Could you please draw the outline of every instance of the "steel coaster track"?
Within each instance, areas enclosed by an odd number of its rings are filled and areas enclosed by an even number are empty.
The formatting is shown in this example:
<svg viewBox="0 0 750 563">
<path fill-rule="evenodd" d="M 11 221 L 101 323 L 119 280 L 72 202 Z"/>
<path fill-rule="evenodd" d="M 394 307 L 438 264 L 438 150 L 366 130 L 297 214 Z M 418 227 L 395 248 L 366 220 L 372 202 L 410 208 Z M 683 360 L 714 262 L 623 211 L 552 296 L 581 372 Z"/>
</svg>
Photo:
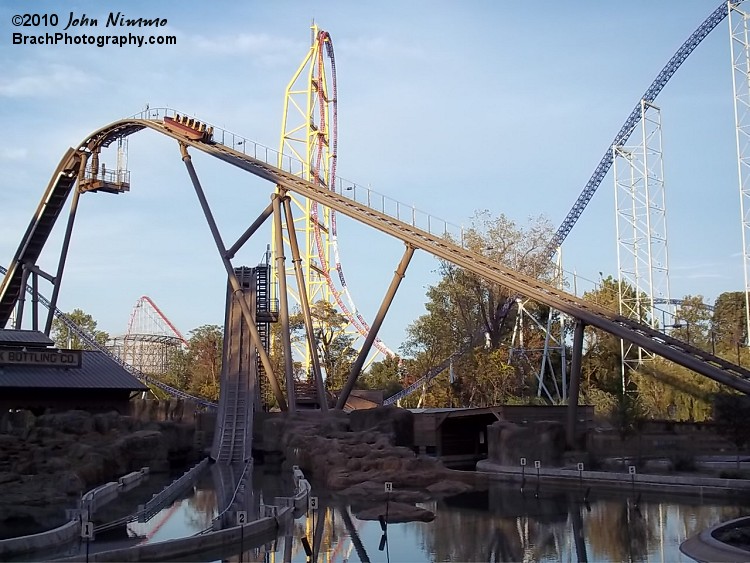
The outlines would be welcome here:
<svg viewBox="0 0 750 563">
<path fill-rule="evenodd" d="M 119 137 L 148 128 L 201 151 L 297 194 L 306 197 L 399 240 L 417 249 L 421 249 L 511 290 L 554 308 L 586 324 L 603 330 L 734 389 L 750 394 L 750 371 L 658 331 L 649 326 L 591 303 L 518 272 L 464 247 L 461 235 L 450 236 L 449 229 L 451 225 L 429 216 L 417 218 L 416 211 L 411 214 L 411 223 L 401 220 L 398 205 L 392 214 L 370 207 L 371 190 L 355 185 L 349 191 L 342 183 L 327 189 L 300 178 L 297 173 L 301 164 L 289 159 L 283 161 L 289 168 L 288 172 L 266 162 L 277 156 L 272 150 L 215 127 L 213 139 L 208 141 L 190 139 L 185 134 L 168 129 L 160 119 L 141 119 L 131 118 L 115 122 L 93 133 L 81 146 L 81 150 L 91 150 L 112 142 Z M 5 289 L 0 295 L 0 308 L 17 297 Z M 357 191 L 367 197 L 367 204 L 357 200 Z M 224 144 L 227 139 L 235 146 L 241 146 L 242 152 Z M 28 241 L 28 233 L 19 250 L 20 256 Z M 64 161 L 77 157 L 67 152 Z"/>
<path fill-rule="evenodd" d="M 546 251 L 548 256 L 552 256 L 562 244 L 583 212 L 611 167 L 613 163 L 612 146 L 624 144 L 630 136 L 641 119 L 641 99 L 636 105 L 607 149 L 583 190 L 548 245 Z M 725 1 L 720 4 L 700 25 L 688 38 L 662 69 L 641 98 L 647 102 L 652 103 L 681 65 L 709 33 L 728 16 L 728 3 Z M 744 0 L 740 0 L 734 4 L 740 4 Z"/>
<path fill-rule="evenodd" d="M 331 209 L 330 216 L 330 243 L 333 249 L 336 270 L 342 290 L 337 289 L 328 267 L 324 268 L 322 274 L 330 291 L 342 313 L 361 337 L 366 338 L 370 330 L 370 326 L 359 311 L 352 297 L 347 284 L 340 259 L 338 242 L 336 212 Z M 332 39 L 327 31 L 320 31 L 316 39 L 319 43 L 319 58 L 317 62 L 320 76 L 324 74 L 323 46 L 330 62 L 332 94 L 332 113 L 329 126 L 323 120 L 319 126 L 321 130 L 330 131 L 331 156 L 329 182 L 330 186 L 335 186 L 338 150 L 338 137 L 337 108 L 338 94 L 335 56 Z M 317 202 L 311 202 L 311 213 L 319 263 L 328 265 L 322 235 Z M 323 150 L 323 137 L 318 137 L 319 146 L 315 152 L 316 160 L 312 173 L 313 181 L 316 185 L 325 185 L 320 173 Z M 395 353 L 386 346 L 380 338 L 376 338 L 373 346 L 387 357 L 394 357 Z M 323 107 L 326 101 L 321 93 L 319 101 L 321 121 L 327 115 Z M 341 297 L 342 292 L 350 305 L 345 304 Z"/>
<path fill-rule="evenodd" d="M 131 374 L 144 383 L 156 387 L 177 398 L 188 399 L 205 408 L 215 409 L 218 405 L 205 399 L 193 396 L 183 391 L 168 385 L 142 372 L 138 369 L 124 361 L 110 351 L 106 346 L 102 345 L 87 331 L 78 325 L 56 306 L 53 313 L 55 317 L 80 338 L 83 343 L 90 349 L 103 353 Z M 40 293 L 36 293 L 39 301 L 48 309 L 51 305 L 50 301 Z M 25 289 L 30 295 L 34 294 L 33 288 L 28 284 Z M 6 275 L 8 270 L 0 265 L 0 275 Z"/>
</svg>

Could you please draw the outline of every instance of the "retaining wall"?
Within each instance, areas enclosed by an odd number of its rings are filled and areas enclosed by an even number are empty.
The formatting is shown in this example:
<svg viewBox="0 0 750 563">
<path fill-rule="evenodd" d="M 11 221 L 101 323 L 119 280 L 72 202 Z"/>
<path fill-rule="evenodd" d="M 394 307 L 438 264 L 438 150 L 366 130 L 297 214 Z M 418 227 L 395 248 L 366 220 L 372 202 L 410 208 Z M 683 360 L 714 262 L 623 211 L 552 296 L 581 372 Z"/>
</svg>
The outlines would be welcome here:
<svg viewBox="0 0 750 563">
<path fill-rule="evenodd" d="M 750 480 L 742 479 L 727 479 L 689 475 L 665 475 L 617 473 L 598 471 L 578 471 L 574 469 L 540 468 L 539 473 L 540 482 L 560 484 L 568 484 L 582 482 L 588 485 L 601 488 L 618 489 L 657 490 L 661 492 L 707 496 L 734 497 L 738 495 L 750 496 Z M 525 471 L 516 466 L 504 466 L 484 460 L 477 463 L 476 469 L 491 479 L 512 482 L 520 482 L 525 478 L 527 484 L 535 483 L 537 478 L 537 469 L 527 466 Z"/>
<path fill-rule="evenodd" d="M 57 528 L 36 534 L 0 540 L 0 560 L 24 554 L 47 550 L 51 548 L 71 542 L 80 537 L 81 529 L 81 518 L 76 514 L 70 521 Z M 86 514 L 94 512 L 115 498 L 118 494 L 139 484 L 149 473 L 148 468 L 144 468 L 140 471 L 131 473 L 120 478 L 120 482 L 111 482 L 95 488 L 84 494 L 79 504 L 79 510 Z"/>
<path fill-rule="evenodd" d="M 198 535 L 155 543 L 90 554 L 87 560 L 93 562 L 171 561 L 219 548 L 226 552 L 227 548 L 233 546 L 239 547 L 242 540 L 243 550 L 251 549 L 273 540 L 281 533 L 289 533 L 295 517 L 307 507 L 310 485 L 296 466 L 293 475 L 296 485 L 296 494 L 291 497 L 276 497 L 275 501 L 279 504 L 261 506 L 261 518 L 244 525 L 204 533 Z M 60 561 L 86 561 L 85 555 L 80 555 L 58 560 Z"/>
</svg>

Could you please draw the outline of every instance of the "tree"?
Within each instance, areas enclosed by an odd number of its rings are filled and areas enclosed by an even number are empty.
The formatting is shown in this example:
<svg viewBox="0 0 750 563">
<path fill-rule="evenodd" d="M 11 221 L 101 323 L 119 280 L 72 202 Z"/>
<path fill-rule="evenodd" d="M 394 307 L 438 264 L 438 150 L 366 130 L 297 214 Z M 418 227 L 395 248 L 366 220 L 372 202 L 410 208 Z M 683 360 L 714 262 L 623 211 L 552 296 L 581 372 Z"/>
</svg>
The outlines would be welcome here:
<svg viewBox="0 0 750 563">
<path fill-rule="evenodd" d="M 712 333 L 712 313 L 706 304 L 702 295 L 692 296 L 688 295 L 683 298 L 682 303 L 677 310 L 672 328 L 671 335 L 699 348 L 709 351 L 715 347 L 715 337 Z"/>
<path fill-rule="evenodd" d="M 57 348 L 83 349 L 84 345 L 79 336 L 68 327 L 63 321 L 56 317 L 53 319 L 51 336 Z M 78 326 L 85 330 L 89 335 L 93 336 L 96 342 L 102 345 L 106 345 L 109 335 L 106 331 L 97 330 L 97 323 L 90 314 L 85 313 L 82 309 L 77 308 L 65 315 Z"/>
<path fill-rule="evenodd" d="M 329 302 L 321 300 L 313 304 L 310 309 L 315 334 L 319 350 L 321 368 L 325 373 L 325 383 L 328 390 L 339 389 L 343 387 L 358 352 L 352 346 L 355 338 L 346 332 L 350 321 Z M 306 333 L 303 314 L 299 311 L 290 317 L 290 329 L 293 341 L 306 343 Z"/>
<path fill-rule="evenodd" d="M 746 300 L 744 292 L 726 292 L 719 295 L 715 301 L 712 328 L 714 335 L 717 350 L 732 352 L 747 341 L 746 318 Z"/>
<path fill-rule="evenodd" d="M 511 315 L 515 305 L 515 294 L 506 288 L 486 280 L 447 261 L 441 261 L 438 271 L 442 279 L 427 290 L 426 313 L 414 321 L 407 329 L 407 337 L 400 350 L 413 361 L 412 367 L 416 368 L 415 378 L 419 377 L 456 352 L 475 349 L 454 361 L 456 380 L 451 388 L 442 375 L 430 385 L 429 392 L 438 402 L 455 399 L 463 405 L 484 402 L 486 397 L 506 397 L 511 388 L 516 392 L 524 390 L 523 382 L 511 381 L 516 375 L 507 365 L 507 350 L 512 332 Z M 525 227 L 520 226 L 503 215 L 493 218 L 487 210 L 475 214 L 468 229 L 464 231 L 462 243 L 471 250 L 530 276 L 545 280 L 551 278 L 552 266 L 545 252 L 546 246 L 553 233 L 552 225 L 542 217 L 532 218 Z M 549 310 L 532 304 L 528 306 L 542 319 Z"/>
<path fill-rule="evenodd" d="M 189 332 L 187 361 L 190 384 L 190 391 L 194 394 L 206 397 L 214 400 L 218 399 L 222 361 L 223 345 L 223 328 L 217 325 L 203 325 Z"/>
<path fill-rule="evenodd" d="M 401 382 L 400 358 L 396 355 L 384 358 L 382 361 L 373 363 L 368 371 L 360 376 L 357 382 L 357 387 L 368 389 L 379 389 L 384 391 L 384 398 L 387 398 L 402 390 L 403 386 Z"/>
<path fill-rule="evenodd" d="M 605 409 L 604 413 L 611 414 L 611 408 L 617 404 L 616 398 L 622 391 L 622 352 L 620 339 L 604 331 L 587 326 L 585 330 L 584 347 L 584 356 L 582 361 L 583 391 L 588 400 L 594 397 L 599 398 L 600 404 L 592 403 L 598 410 Z M 617 311 L 619 307 L 619 282 L 611 276 L 602 279 L 597 289 L 584 293 L 583 299 L 600 305 L 611 310 Z M 604 393 L 591 393 L 591 398 L 587 392 L 592 387 Z"/>
</svg>

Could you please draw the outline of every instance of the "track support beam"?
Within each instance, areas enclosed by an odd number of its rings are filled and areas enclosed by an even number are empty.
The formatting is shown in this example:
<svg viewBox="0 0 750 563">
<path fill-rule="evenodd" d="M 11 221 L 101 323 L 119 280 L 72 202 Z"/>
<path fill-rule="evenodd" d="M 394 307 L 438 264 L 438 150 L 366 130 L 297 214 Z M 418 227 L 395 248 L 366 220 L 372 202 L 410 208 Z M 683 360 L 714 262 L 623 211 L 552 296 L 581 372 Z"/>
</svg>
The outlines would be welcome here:
<svg viewBox="0 0 750 563">
<path fill-rule="evenodd" d="M 284 249 L 282 237 L 275 237 L 275 264 L 278 274 L 279 290 L 279 315 L 281 323 L 281 334 L 284 356 L 285 380 L 287 389 L 288 407 L 290 413 L 296 413 L 296 401 L 294 383 L 293 363 L 289 319 L 289 310 Z M 282 225 L 280 198 L 274 193 L 272 203 L 275 231 L 281 233 Z"/>
<path fill-rule="evenodd" d="M 57 307 L 57 302 L 62 281 L 65 263 L 67 256 L 78 206 L 80 195 L 79 185 L 84 173 L 86 166 L 85 160 L 80 167 L 78 180 L 73 189 L 73 195 L 70 208 L 68 221 L 65 233 L 52 292 L 44 333 L 49 336 L 52 328 L 52 324 L 54 317 L 54 312 Z M 21 289 L 22 294 L 26 289 L 25 282 Z"/>
<path fill-rule="evenodd" d="M 349 375 L 344 387 L 341 392 L 337 402 L 336 408 L 342 410 L 359 376 L 361 370 L 376 338 L 379 330 L 401 282 L 405 275 L 406 270 L 414 253 L 415 248 L 407 243 L 405 251 L 398 266 L 375 319 L 372 324 L 360 351 L 352 367 Z"/>
<path fill-rule="evenodd" d="M 570 388 L 568 396 L 567 426 L 566 435 L 568 446 L 572 448 L 576 448 L 576 426 L 582 362 L 582 354 L 585 324 L 578 319 L 575 324 L 571 364 L 570 383 Z"/>
<path fill-rule="evenodd" d="M 256 347 L 273 392 L 281 410 L 286 411 L 287 405 L 271 365 L 270 360 L 263 346 L 254 318 L 245 298 L 240 284 L 235 274 L 233 265 L 229 259 L 219 231 L 192 162 L 191 157 L 187 151 L 187 146 L 181 142 L 179 144 L 182 157 L 213 237 L 228 276 L 229 282 L 234 293 L 237 297 L 246 323 L 250 331 L 253 342 Z"/>
<path fill-rule="evenodd" d="M 319 359 L 317 353 L 317 342 L 309 304 L 299 248 L 291 205 L 289 197 L 284 197 L 282 201 L 284 209 L 289 240 L 299 296 L 304 319 L 307 339 L 319 405 L 322 412 L 328 412 L 327 399 Z"/>
<path fill-rule="evenodd" d="M 273 212 L 273 205 L 271 202 L 266 208 L 246 231 L 242 234 L 231 248 L 226 251 L 226 258 L 232 259 L 240 249 L 263 224 Z"/>
</svg>

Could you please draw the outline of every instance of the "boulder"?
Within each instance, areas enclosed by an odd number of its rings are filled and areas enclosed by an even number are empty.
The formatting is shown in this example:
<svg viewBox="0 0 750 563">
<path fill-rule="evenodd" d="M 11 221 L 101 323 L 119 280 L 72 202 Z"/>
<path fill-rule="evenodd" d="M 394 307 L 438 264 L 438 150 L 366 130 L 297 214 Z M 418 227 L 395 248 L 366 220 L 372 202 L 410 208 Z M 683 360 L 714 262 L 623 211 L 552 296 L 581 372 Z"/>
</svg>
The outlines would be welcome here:
<svg viewBox="0 0 750 563">
<path fill-rule="evenodd" d="M 47 414 L 38 417 L 36 424 L 37 427 L 47 427 L 63 433 L 80 435 L 90 433 L 94 430 L 94 423 L 92 415 L 88 411 L 72 410 L 64 412 Z"/>
<path fill-rule="evenodd" d="M 426 488 L 429 493 L 434 497 L 447 497 L 456 495 L 473 490 L 473 487 L 467 483 L 447 479 L 428 485 Z"/>
<path fill-rule="evenodd" d="M 379 520 L 381 516 L 389 523 L 411 522 L 413 521 L 430 522 L 435 519 L 435 515 L 432 511 L 406 503 L 396 502 L 389 502 L 387 505 L 383 503 L 365 509 L 354 511 L 354 516 L 360 520 Z"/>
</svg>

